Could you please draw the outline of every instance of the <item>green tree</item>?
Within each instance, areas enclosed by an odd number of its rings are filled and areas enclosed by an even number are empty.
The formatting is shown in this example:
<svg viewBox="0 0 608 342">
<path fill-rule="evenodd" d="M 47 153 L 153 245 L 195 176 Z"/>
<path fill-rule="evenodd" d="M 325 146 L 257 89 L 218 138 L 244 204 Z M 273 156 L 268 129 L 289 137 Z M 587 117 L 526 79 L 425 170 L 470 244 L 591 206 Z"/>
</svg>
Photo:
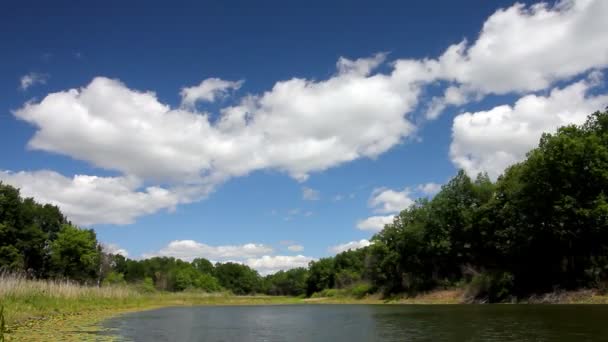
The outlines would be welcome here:
<svg viewBox="0 0 608 342">
<path fill-rule="evenodd" d="M 306 292 L 308 296 L 312 295 L 313 293 L 317 292 L 334 287 L 335 281 L 334 258 L 323 258 L 316 261 L 311 261 L 309 264 L 309 275 L 307 281 L 307 290 Z"/>
<path fill-rule="evenodd" d="M 97 278 L 100 259 L 100 253 L 95 234 L 93 230 L 84 230 L 65 223 L 57 235 L 57 239 L 51 243 L 51 262 L 55 275 L 78 281 L 83 282 Z"/>
<path fill-rule="evenodd" d="M 231 291 L 236 294 L 242 295 L 243 294 L 250 294 L 258 292 L 262 289 L 262 282 L 260 276 L 256 271 L 245 265 L 229 262 L 225 263 L 219 263 L 215 265 L 215 274 L 221 286 Z"/>
</svg>

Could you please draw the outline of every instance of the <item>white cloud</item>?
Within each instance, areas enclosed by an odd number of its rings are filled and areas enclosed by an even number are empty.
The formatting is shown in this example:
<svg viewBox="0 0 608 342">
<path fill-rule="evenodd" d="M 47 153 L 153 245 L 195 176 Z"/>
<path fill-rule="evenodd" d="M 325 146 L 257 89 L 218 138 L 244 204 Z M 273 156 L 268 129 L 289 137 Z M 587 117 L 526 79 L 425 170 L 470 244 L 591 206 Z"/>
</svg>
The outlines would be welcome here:
<svg viewBox="0 0 608 342">
<path fill-rule="evenodd" d="M 24 91 L 33 86 L 37 84 L 45 84 L 47 81 L 50 75 L 31 72 L 31 73 L 25 75 L 21 77 L 20 82 L 20 89 Z"/>
<path fill-rule="evenodd" d="M 106 223 L 113 224 L 130 224 L 139 216 L 153 213 L 161 209 L 173 210 L 178 203 L 188 201 L 182 195 L 160 187 L 152 186 L 139 190 L 142 186 L 141 182 L 134 178 L 124 177 L 103 177 L 79 175 L 69 178 L 52 171 L 18 172 L 0 171 L 0 181 L 10 184 L 21 189 L 22 196 L 33 197 L 39 202 L 57 205 L 70 220 L 77 224 L 86 225 Z"/>
<path fill-rule="evenodd" d="M 317 259 L 303 255 L 289 256 L 277 255 L 273 256 L 265 255 L 259 258 L 250 258 L 245 261 L 244 264 L 258 271 L 261 275 L 265 275 L 275 273 L 281 270 L 287 270 L 300 267 L 306 268 L 310 262 Z"/>
<path fill-rule="evenodd" d="M 381 188 L 377 188 L 372 192 L 372 196 L 369 202 L 369 206 L 373 208 L 375 213 L 393 213 L 398 212 L 408 207 L 414 203 L 414 200 L 410 197 L 411 191 L 407 188 L 401 191 L 396 191 L 391 189 Z"/>
<path fill-rule="evenodd" d="M 214 102 L 219 97 L 225 96 L 229 90 L 238 90 L 242 85 L 244 81 L 228 81 L 217 78 L 210 78 L 202 81 L 199 85 L 195 86 L 182 88 L 180 94 L 182 98 L 182 105 L 188 107 L 194 107 L 196 103 L 201 101 L 210 102 Z"/>
<path fill-rule="evenodd" d="M 129 256 L 129 254 L 127 250 L 123 248 L 116 244 L 111 243 L 109 244 L 102 244 L 103 250 L 107 253 L 115 255 L 121 255 L 125 257 L 125 258 Z"/>
<path fill-rule="evenodd" d="M 294 252 L 299 252 L 304 250 L 304 247 L 301 245 L 300 245 L 294 244 L 296 245 L 291 245 L 287 247 L 288 250 Z"/>
<path fill-rule="evenodd" d="M 411 136 L 416 129 L 410 113 L 417 107 L 420 95 L 426 85 L 433 83 L 443 88 L 443 95 L 432 100 L 427 108 L 429 118 L 437 117 L 446 105 L 462 105 L 491 94 L 521 93 L 546 89 L 557 81 L 567 80 L 590 70 L 608 67 L 608 26 L 603 23 L 608 15 L 608 0 L 562 0 L 551 6 L 545 3 L 529 6 L 519 4 L 497 11 L 486 20 L 478 37 L 470 43 L 466 41 L 451 45 L 439 57 L 420 60 L 400 59 L 386 65 L 387 72 L 377 71 L 386 59 L 386 53 L 353 60 L 341 57 L 336 64 L 336 73 L 327 79 L 311 80 L 296 78 L 276 82 L 271 89 L 256 95 L 248 95 L 221 109 L 217 121 L 209 113 L 199 113 L 193 108 L 197 101 L 213 101 L 240 87 L 242 83 L 209 78 L 196 86 L 181 89 L 183 105 L 177 108 L 161 103 L 155 93 L 135 90 L 116 80 L 97 76 L 86 87 L 50 93 L 40 101 L 30 101 L 14 112 L 15 116 L 34 125 L 37 131 L 27 145 L 33 149 L 63 154 L 105 169 L 119 171 L 127 178 L 135 178 L 150 183 L 179 187 L 181 192 L 202 192 L 189 187 L 204 187 L 206 193 L 226 180 L 258 170 L 271 169 L 284 172 L 301 182 L 314 173 L 362 158 L 375 158 Z M 451 158 L 467 169 L 476 169 L 476 150 L 463 157 L 457 147 L 463 142 L 455 140 L 456 149 Z M 507 155 L 497 157 L 502 163 L 520 152 L 507 151 Z M 394 209 L 389 204 L 378 207 L 376 211 L 386 213 Z M 45 192 L 46 198 L 57 201 L 54 193 Z M 192 200 L 202 197 L 190 194 Z"/>
<path fill-rule="evenodd" d="M 145 258 L 157 256 L 166 257 L 173 257 L 189 261 L 194 259 L 200 257 L 216 261 L 227 261 L 235 259 L 243 259 L 259 257 L 274 252 L 271 247 L 261 244 L 248 243 L 241 245 L 228 245 L 212 246 L 192 240 L 175 240 L 170 242 L 167 246 L 154 253 L 143 254 Z"/>
<path fill-rule="evenodd" d="M 365 239 L 361 239 L 363 240 L 355 241 L 351 241 L 346 243 L 333 246 L 329 248 L 329 251 L 336 254 L 349 250 L 353 250 L 369 246 L 371 242 Z"/>
<path fill-rule="evenodd" d="M 303 187 L 302 190 L 302 199 L 312 201 L 321 199 L 320 198 L 320 192 L 317 190 L 311 188 L 305 187 Z"/>
<path fill-rule="evenodd" d="M 453 140 L 450 147 L 450 157 L 456 166 L 465 170 L 468 174 L 473 176 L 480 172 L 486 171 L 494 180 L 508 166 L 524 159 L 526 153 L 537 145 L 543 132 L 553 132 L 560 126 L 571 124 L 582 124 L 590 113 L 605 108 L 608 103 L 608 95 L 590 96 L 587 91 L 598 81 L 598 77 L 595 73 L 589 80 L 580 81 L 563 88 L 555 88 L 547 96 L 531 95 L 524 96 L 515 102 L 514 106 L 504 105 L 495 107 L 489 110 L 472 113 L 468 112 L 456 116 L 453 123 Z"/>
<path fill-rule="evenodd" d="M 420 192 L 425 195 L 430 195 L 428 196 L 434 195 L 440 191 L 442 185 L 437 183 L 429 182 L 430 183 L 421 184 L 416 187 L 416 189 Z"/>
<path fill-rule="evenodd" d="M 369 217 L 363 220 L 358 221 L 356 225 L 358 229 L 363 230 L 374 231 L 376 232 L 382 230 L 386 224 L 392 223 L 394 219 L 394 215 L 387 215 L 385 216 L 375 216 Z"/>
<path fill-rule="evenodd" d="M 416 104 L 419 87 L 383 74 L 364 75 L 361 68 L 343 68 L 340 72 L 327 80 L 317 82 L 300 79 L 293 79 L 276 83 L 273 89 L 260 96 L 246 97 L 237 105 L 221 109 L 221 119 L 211 123 L 207 115 L 183 109 L 173 109 L 159 102 L 154 93 L 131 90 L 119 81 L 101 77 L 96 78 L 86 87 L 49 94 L 41 102 L 30 102 L 14 113 L 19 118 L 37 126 L 37 131 L 29 143 L 30 148 L 59 153 L 90 162 L 96 166 L 118 171 L 144 179 L 197 181 L 202 177 L 217 183 L 231 177 L 243 175 L 255 170 L 274 169 L 285 171 L 298 180 L 304 180 L 310 172 L 320 171 L 363 157 L 375 157 L 391 148 L 413 132 L 414 126 L 404 117 Z M 367 58 L 351 62 L 364 64 Z"/>
<path fill-rule="evenodd" d="M 565 80 L 595 68 L 602 68 L 608 66 L 608 26 L 602 23 L 608 15 L 608 2 L 601 0 L 563 0 L 557 2 L 552 6 L 545 2 L 529 6 L 518 3 L 508 8 L 497 11 L 486 20 L 479 36 L 473 44 L 468 45 L 466 41 L 450 46 L 438 60 L 428 61 L 437 74 L 437 78 L 456 82 L 459 86 L 450 88 L 441 99 L 436 99 L 432 106 L 444 104 L 464 104 L 472 93 L 486 94 L 491 93 L 500 94 L 541 90 L 551 86 L 556 80 Z M 437 110 L 430 109 L 430 117 L 437 116 Z"/>
<path fill-rule="evenodd" d="M 196 258 L 202 257 L 214 262 L 233 262 L 246 265 L 256 270 L 263 275 L 274 273 L 280 270 L 286 270 L 298 267 L 307 267 L 309 262 L 315 260 L 314 258 L 301 255 L 290 256 L 278 255 L 272 255 L 273 249 L 269 246 L 261 244 L 249 243 L 241 245 L 227 245 L 213 246 L 192 240 L 176 240 L 171 242 L 157 252 L 144 254 L 142 258 L 149 258 L 158 256 L 163 257 L 173 257 L 187 261 L 191 261 Z"/>
</svg>

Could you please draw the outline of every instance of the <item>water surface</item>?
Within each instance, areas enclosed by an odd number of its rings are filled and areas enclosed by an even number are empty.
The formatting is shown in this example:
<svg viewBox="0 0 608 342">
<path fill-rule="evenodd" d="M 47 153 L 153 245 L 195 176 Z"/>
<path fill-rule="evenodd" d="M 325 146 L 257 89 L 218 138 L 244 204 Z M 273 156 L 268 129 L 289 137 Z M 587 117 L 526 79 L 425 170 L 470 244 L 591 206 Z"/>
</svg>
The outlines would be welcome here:
<svg viewBox="0 0 608 342">
<path fill-rule="evenodd" d="M 105 334 L 115 334 L 121 341 L 329 341 L 333 342 L 350 341 L 608 341 L 608 305 L 355 305 L 277 305 L 273 306 L 220 306 L 174 307 L 123 315 L 104 322 L 104 327 L 110 330 Z"/>
</svg>

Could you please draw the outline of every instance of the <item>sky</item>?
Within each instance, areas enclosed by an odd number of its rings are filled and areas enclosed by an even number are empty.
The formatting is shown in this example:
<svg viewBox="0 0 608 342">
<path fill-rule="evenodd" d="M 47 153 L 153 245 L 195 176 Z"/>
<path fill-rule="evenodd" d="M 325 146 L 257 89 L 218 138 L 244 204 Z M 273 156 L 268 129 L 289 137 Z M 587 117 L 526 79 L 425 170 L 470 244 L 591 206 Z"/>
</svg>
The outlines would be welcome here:
<svg viewBox="0 0 608 342">
<path fill-rule="evenodd" d="M 107 250 L 137 258 L 168 256 L 190 260 L 200 256 L 216 262 L 232 261 L 247 264 L 263 274 L 306 265 L 313 260 L 369 245 L 371 237 L 420 196 L 431 198 L 461 168 L 473 177 L 483 171 L 495 180 L 507 166 L 525 159 L 525 153 L 537 144 L 542 132 L 551 132 L 561 125 L 583 123 L 588 114 L 608 107 L 608 91 L 604 76 L 608 63 L 608 0 L 567 0 L 543 2 L 449 1 L 311 1 L 303 2 L 263 1 L 121 2 L 26 1 L 3 3 L 0 20 L 0 181 L 19 187 L 22 195 L 59 206 L 73 224 L 94 229 Z"/>
</svg>

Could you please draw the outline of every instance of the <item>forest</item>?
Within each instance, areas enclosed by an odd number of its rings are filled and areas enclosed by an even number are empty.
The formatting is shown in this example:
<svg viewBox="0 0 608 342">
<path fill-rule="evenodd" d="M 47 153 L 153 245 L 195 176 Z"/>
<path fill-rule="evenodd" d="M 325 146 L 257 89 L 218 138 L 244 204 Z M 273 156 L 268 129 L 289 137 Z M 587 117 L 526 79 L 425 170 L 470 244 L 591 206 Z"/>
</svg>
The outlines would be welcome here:
<svg viewBox="0 0 608 342">
<path fill-rule="evenodd" d="M 207 292 L 229 291 L 235 294 L 259 294 L 301 296 L 330 296 L 341 293 L 356 297 L 377 293 L 385 296 L 410 295 L 442 288 L 464 287 L 469 300 L 500 302 L 553 291 L 585 288 L 608 289 L 608 111 L 592 113 L 582 126 L 571 125 L 543 135 L 537 148 L 530 151 L 524 161 L 511 166 L 494 182 L 484 173 L 471 178 L 461 170 L 432 198 L 422 198 L 395 216 L 394 221 L 372 237 L 371 246 L 312 261 L 307 269 L 299 268 L 263 276 L 247 266 L 235 263 L 213 263 L 201 257 L 190 262 L 164 257 L 135 260 L 107 253 L 99 243 L 93 230 L 75 227 L 56 206 L 39 204 L 33 198 L 23 198 L 18 189 L 0 182 L 0 272 L 12 272 L 39 279 L 67 279 L 94 286 L 129 285 L 144 291 L 179 291 L 196 289 Z"/>
</svg>

